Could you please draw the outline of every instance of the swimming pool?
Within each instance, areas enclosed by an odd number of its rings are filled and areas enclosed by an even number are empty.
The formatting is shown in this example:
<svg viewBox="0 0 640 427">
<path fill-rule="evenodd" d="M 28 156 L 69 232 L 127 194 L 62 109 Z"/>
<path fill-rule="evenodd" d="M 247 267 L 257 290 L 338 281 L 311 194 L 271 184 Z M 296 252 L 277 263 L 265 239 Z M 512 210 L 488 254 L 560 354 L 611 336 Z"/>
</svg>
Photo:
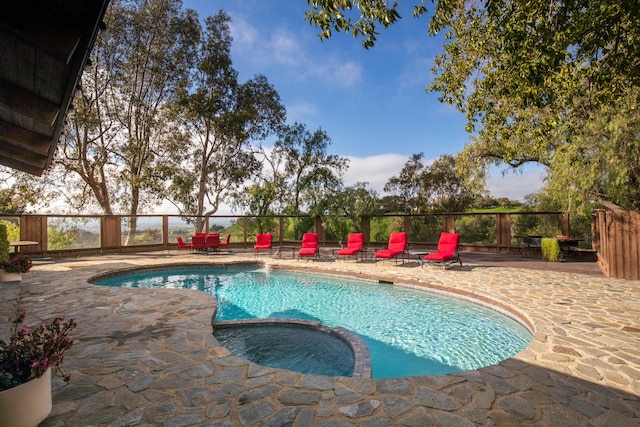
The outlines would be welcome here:
<svg viewBox="0 0 640 427">
<path fill-rule="evenodd" d="M 442 375 L 446 373 L 472 369 L 493 364 L 512 356 L 524 349 L 532 339 L 531 332 L 517 321 L 488 308 L 458 299 L 383 283 L 350 280 L 315 274 L 306 274 L 266 269 L 257 267 L 191 268 L 145 272 L 112 278 L 98 282 L 99 285 L 131 287 L 156 287 L 201 290 L 214 295 L 218 302 L 216 320 L 263 318 L 293 318 L 319 321 L 326 326 L 340 326 L 360 335 L 371 351 L 373 378 L 385 378 L 424 375 Z"/>
</svg>

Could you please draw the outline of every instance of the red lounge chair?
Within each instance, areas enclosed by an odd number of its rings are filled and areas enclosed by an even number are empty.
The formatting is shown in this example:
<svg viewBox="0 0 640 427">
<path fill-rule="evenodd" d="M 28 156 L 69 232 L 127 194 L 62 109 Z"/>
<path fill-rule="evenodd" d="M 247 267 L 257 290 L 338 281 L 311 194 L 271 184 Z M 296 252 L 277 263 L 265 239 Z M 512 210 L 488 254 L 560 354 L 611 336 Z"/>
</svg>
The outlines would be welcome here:
<svg viewBox="0 0 640 427">
<path fill-rule="evenodd" d="M 425 255 L 422 261 L 422 266 L 424 263 L 435 264 L 442 264 L 444 270 L 448 264 L 459 262 L 461 267 L 463 265 L 458 252 L 459 234 L 450 233 L 446 232 L 442 232 L 439 239 L 437 251 L 429 254 Z"/>
<path fill-rule="evenodd" d="M 184 243 L 183 239 L 181 236 L 177 236 L 176 240 L 177 240 L 179 250 L 187 250 L 192 251 L 193 247 L 191 243 Z"/>
<path fill-rule="evenodd" d="M 272 247 L 272 235 L 269 233 L 265 234 L 256 234 L 256 243 L 254 246 L 256 257 L 258 256 L 258 252 L 262 250 L 269 250 L 271 253 Z"/>
<path fill-rule="evenodd" d="M 357 260 L 358 255 L 363 249 L 363 242 L 364 240 L 363 233 L 350 233 L 347 243 L 347 247 L 340 249 L 336 254 L 340 257 L 344 257 L 355 256 Z"/>
<path fill-rule="evenodd" d="M 317 258 L 318 254 L 318 235 L 315 233 L 304 233 L 302 240 L 302 246 L 297 255 L 301 258 L 303 257 L 307 258 L 312 257 Z"/>
<path fill-rule="evenodd" d="M 389 238 L 388 249 L 379 250 L 375 254 L 375 258 L 390 259 L 395 259 L 397 264 L 397 258 L 405 254 L 406 245 L 407 241 L 406 232 L 391 232 Z"/>
</svg>

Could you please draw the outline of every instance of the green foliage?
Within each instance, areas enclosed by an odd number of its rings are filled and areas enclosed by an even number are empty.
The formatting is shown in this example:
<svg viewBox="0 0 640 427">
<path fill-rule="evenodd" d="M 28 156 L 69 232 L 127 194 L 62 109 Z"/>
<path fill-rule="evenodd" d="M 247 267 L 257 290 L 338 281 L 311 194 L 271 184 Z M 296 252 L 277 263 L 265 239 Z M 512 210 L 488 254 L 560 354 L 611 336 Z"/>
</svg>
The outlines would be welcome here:
<svg viewBox="0 0 640 427">
<path fill-rule="evenodd" d="M 502 0 L 483 2 L 440 0 L 435 5 L 430 24 L 430 34 L 444 36 L 443 52 L 436 57 L 433 70 L 435 77 L 427 90 L 438 92 L 440 101 L 455 107 L 467 117 L 467 131 L 474 137 L 457 159 L 459 170 L 465 173 L 467 182 L 477 190 L 483 186 L 487 170 L 494 165 L 501 165 L 507 170 L 515 170 L 530 161 L 548 167 L 546 191 L 566 211 L 588 214 L 594 203 L 609 208 L 640 209 L 640 109 L 640 76 L 638 72 L 640 29 L 640 3 L 636 1 L 580 0 L 569 2 L 543 2 L 523 0 Z M 304 18 L 321 29 L 320 38 L 330 37 L 333 31 L 349 31 L 356 37 L 363 37 L 365 47 L 373 46 L 379 26 L 385 28 L 398 20 L 397 1 L 390 4 L 380 0 L 345 1 L 316 0 L 308 2 L 311 8 Z M 415 0 L 414 17 L 426 12 L 424 2 Z"/>
<path fill-rule="evenodd" d="M 9 257 L 9 241 L 8 239 L 6 225 L 0 222 L 0 262 L 6 261 Z"/>
<path fill-rule="evenodd" d="M 49 225 L 48 230 L 48 248 L 51 250 L 59 250 L 79 248 L 80 247 L 78 243 L 79 235 L 77 229 L 60 229 L 54 226 Z"/>
<path fill-rule="evenodd" d="M 189 130 L 187 139 L 176 145 L 170 167 L 164 170 L 164 176 L 171 180 L 166 196 L 179 208 L 182 214 L 196 215 L 195 225 L 196 231 L 201 231 L 207 218 L 217 212 L 221 203 L 231 201 L 234 196 L 249 202 L 259 215 L 268 213 L 269 206 L 262 200 L 270 189 L 261 187 L 245 189 L 243 183 L 260 172 L 262 166 L 249 148 L 249 140 L 254 139 L 264 139 L 284 123 L 286 112 L 275 89 L 264 76 L 258 75 L 244 83 L 238 82 L 238 72 L 232 67 L 231 48 L 230 17 L 222 10 L 206 19 L 196 58 L 196 64 L 192 74 L 193 80 L 180 94 L 176 109 L 183 119 L 185 128 Z"/>
<path fill-rule="evenodd" d="M 375 217 L 371 224 L 371 242 L 387 243 L 391 232 L 400 232 L 404 231 L 404 218 L 400 216 L 388 216 L 384 217 Z"/>
<path fill-rule="evenodd" d="M 541 241 L 542 258 L 548 261 L 554 262 L 558 261 L 560 254 L 560 246 L 556 238 L 542 238 Z"/>
<path fill-rule="evenodd" d="M 335 239 L 341 244 L 347 240 L 349 233 L 362 231 L 363 221 L 378 211 L 378 198 L 376 192 L 366 189 L 366 183 L 356 183 L 355 185 L 341 189 L 327 189 L 323 197 L 318 200 L 311 208 L 311 214 L 320 216 L 327 231 L 327 239 Z"/>
<path fill-rule="evenodd" d="M 261 146 L 257 148 L 256 156 L 263 168 L 252 177 L 253 183 L 248 189 L 239 188 L 235 195 L 235 205 L 242 209 L 247 209 L 249 214 L 262 215 L 287 213 L 297 214 L 317 203 L 324 195 L 342 187 L 342 173 L 347 169 L 348 159 L 326 153 L 331 141 L 328 135 L 320 129 L 310 133 L 304 124 L 296 123 L 291 126 L 282 126 L 278 132 L 278 138 L 270 150 Z"/>
<path fill-rule="evenodd" d="M 457 217 L 455 227 L 457 233 L 460 234 L 460 239 L 466 243 L 477 244 L 496 245 L 496 222 L 495 215 L 475 215 L 473 216 L 465 216 Z"/>
<path fill-rule="evenodd" d="M 337 155 L 326 153 L 331 141 L 327 133 L 320 129 L 312 133 L 308 131 L 304 124 L 294 123 L 294 125 L 282 127 L 278 134 L 278 139 L 274 145 L 274 149 L 281 153 L 284 158 L 284 175 L 286 180 L 285 189 L 283 195 L 286 201 L 285 212 L 290 213 L 301 213 L 303 207 L 317 204 L 320 199 L 330 192 L 339 188 L 342 184 L 342 175 L 348 166 L 348 159 Z"/>
<path fill-rule="evenodd" d="M 473 200 L 473 193 L 456 171 L 456 162 L 455 157 L 449 155 L 441 156 L 430 165 L 425 165 L 422 161 L 423 153 L 412 155 L 398 175 L 390 178 L 385 185 L 384 190 L 393 194 L 394 199 L 391 204 L 398 207 L 403 211 L 409 213 L 446 212 L 460 212 L 466 210 L 471 204 Z"/>
<path fill-rule="evenodd" d="M 0 220 L 0 224 L 3 224 L 6 228 L 6 232 L 8 241 L 20 241 L 20 231 L 17 217 L 13 220 L 9 220 L 5 219 Z"/>
<path fill-rule="evenodd" d="M 108 32 L 102 32 L 97 39 L 91 54 L 91 69 L 83 74 L 82 93 L 74 102 L 74 112 L 65 131 L 55 164 L 60 166 L 62 176 L 51 176 L 59 182 L 59 189 L 78 209 L 98 205 L 106 215 L 121 210 L 135 215 L 162 195 L 158 171 L 172 154 L 180 136 L 171 102 L 182 88 L 189 84 L 200 27 L 198 17 L 191 11 L 183 11 L 181 0 L 120 0 L 111 2 L 104 17 Z M 128 231 L 132 241 L 136 233 L 136 226 L 134 222 Z"/>
<path fill-rule="evenodd" d="M 0 190 L 0 213 L 5 214 L 18 215 L 26 213 L 26 209 L 27 205 L 32 205 L 38 202 L 42 203 L 46 199 L 46 194 L 42 191 L 43 187 L 36 178 L 29 174 L 9 169 L 8 167 L 0 166 L 0 180 L 3 184 Z"/>
<path fill-rule="evenodd" d="M 417 217 L 410 217 L 409 221 L 410 225 L 408 232 L 408 239 L 414 241 L 437 241 L 442 230 L 442 217 L 438 216 L 419 216 Z"/>
<path fill-rule="evenodd" d="M 52 250 L 76 249 L 86 247 L 99 247 L 99 235 L 96 233 L 91 233 L 85 228 L 89 220 L 81 218 L 65 217 L 55 220 L 51 218 L 48 222 L 48 240 L 47 247 Z"/>
<path fill-rule="evenodd" d="M 561 219 L 560 215 L 537 215 L 532 214 L 528 215 L 512 215 L 511 220 L 515 236 L 550 236 L 559 235 L 561 231 Z"/>
<path fill-rule="evenodd" d="M 361 37 L 363 47 L 368 48 L 375 46 L 378 25 L 387 28 L 401 18 L 397 8 L 397 0 L 390 8 L 388 0 L 364 0 L 353 2 L 349 0 L 337 2 L 333 0 L 306 0 L 311 9 L 305 12 L 305 20 L 322 29 L 318 37 L 322 40 L 332 37 L 332 31 L 349 33 L 355 38 Z M 414 7 L 413 16 L 420 16 L 426 12 L 426 7 L 422 4 L 425 0 L 421 0 L 419 4 Z M 354 14 L 351 9 L 355 9 L 359 12 Z"/>
</svg>

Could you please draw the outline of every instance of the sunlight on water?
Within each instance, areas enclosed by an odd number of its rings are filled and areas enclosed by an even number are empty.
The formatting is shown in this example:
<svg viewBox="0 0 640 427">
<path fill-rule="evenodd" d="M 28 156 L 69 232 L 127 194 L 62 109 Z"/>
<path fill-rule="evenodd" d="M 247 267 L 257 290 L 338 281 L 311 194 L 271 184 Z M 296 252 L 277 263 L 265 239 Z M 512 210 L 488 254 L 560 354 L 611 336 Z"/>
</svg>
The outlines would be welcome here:
<svg viewBox="0 0 640 427">
<path fill-rule="evenodd" d="M 118 277 L 100 283 L 99 285 L 198 289 L 216 296 L 218 303 L 217 320 L 228 320 L 254 318 L 295 318 L 319 321 L 328 326 L 341 326 L 358 334 L 370 348 L 372 358 L 374 378 L 420 375 L 440 375 L 444 373 L 478 368 L 496 363 L 516 354 L 525 348 L 532 339 L 530 331 L 516 321 L 487 308 L 457 299 L 387 284 L 346 280 L 324 276 L 246 268 L 178 270 Z"/>
</svg>

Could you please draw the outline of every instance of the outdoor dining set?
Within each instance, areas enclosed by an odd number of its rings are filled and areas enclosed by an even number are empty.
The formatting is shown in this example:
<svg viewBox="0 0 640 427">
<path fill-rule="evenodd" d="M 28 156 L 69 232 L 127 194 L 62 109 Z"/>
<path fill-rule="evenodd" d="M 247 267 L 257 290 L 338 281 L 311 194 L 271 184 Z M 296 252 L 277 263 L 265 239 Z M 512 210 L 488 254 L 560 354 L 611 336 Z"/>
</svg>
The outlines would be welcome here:
<svg viewBox="0 0 640 427">
<path fill-rule="evenodd" d="M 229 245 L 231 235 L 227 234 L 226 238 L 222 241 L 219 233 L 195 233 L 191 238 L 191 242 L 185 242 L 180 235 L 177 239 L 179 249 L 191 250 L 192 253 L 211 253 L 220 252 L 221 248 L 228 247 Z"/>
</svg>

